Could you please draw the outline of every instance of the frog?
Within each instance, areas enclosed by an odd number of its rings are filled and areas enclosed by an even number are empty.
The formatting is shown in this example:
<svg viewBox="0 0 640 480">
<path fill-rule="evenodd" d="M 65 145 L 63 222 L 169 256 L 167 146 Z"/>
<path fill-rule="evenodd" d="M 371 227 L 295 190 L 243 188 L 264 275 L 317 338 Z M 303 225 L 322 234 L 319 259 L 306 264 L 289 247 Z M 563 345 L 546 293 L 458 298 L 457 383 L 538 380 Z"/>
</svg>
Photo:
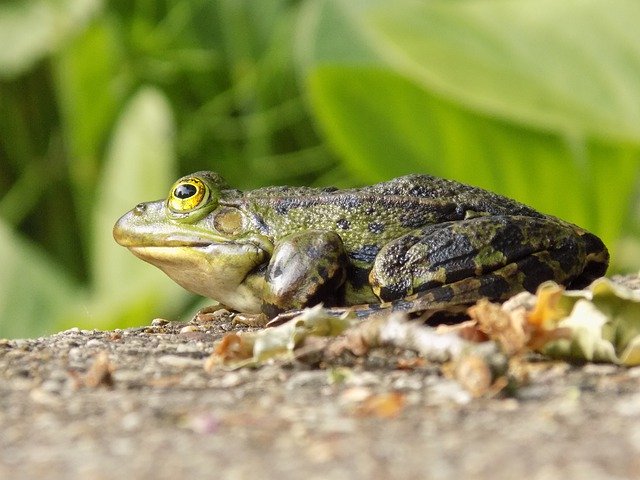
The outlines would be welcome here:
<svg viewBox="0 0 640 480">
<path fill-rule="evenodd" d="M 481 188 L 426 174 L 412 174 L 368 186 L 348 189 L 280 186 L 241 191 L 230 186 L 219 173 L 201 170 L 176 180 L 165 199 L 140 203 L 119 219 L 112 230 L 115 241 L 143 260 L 157 267 L 187 291 L 215 300 L 233 311 L 273 318 L 320 304 L 332 312 L 352 311 L 363 317 L 385 310 L 414 314 L 466 307 L 484 298 L 499 303 L 522 291 L 534 292 L 541 283 L 552 280 L 569 288 L 582 288 L 606 273 L 610 254 L 601 239 L 587 230 L 506 197 Z"/>
</svg>

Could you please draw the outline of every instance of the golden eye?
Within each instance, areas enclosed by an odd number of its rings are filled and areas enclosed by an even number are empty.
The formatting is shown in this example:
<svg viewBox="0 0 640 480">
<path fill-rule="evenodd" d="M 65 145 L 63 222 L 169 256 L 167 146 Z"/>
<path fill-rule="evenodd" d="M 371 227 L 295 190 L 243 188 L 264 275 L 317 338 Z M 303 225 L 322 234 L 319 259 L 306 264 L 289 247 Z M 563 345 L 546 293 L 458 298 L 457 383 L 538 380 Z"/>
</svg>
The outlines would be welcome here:
<svg viewBox="0 0 640 480">
<path fill-rule="evenodd" d="M 205 203 L 209 197 L 209 190 L 205 184 L 198 178 L 188 178 L 178 181 L 172 188 L 168 200 L 168 205 L 171 210 L 177 213 L 187 213 L 197 208 Z"/>
</svg>

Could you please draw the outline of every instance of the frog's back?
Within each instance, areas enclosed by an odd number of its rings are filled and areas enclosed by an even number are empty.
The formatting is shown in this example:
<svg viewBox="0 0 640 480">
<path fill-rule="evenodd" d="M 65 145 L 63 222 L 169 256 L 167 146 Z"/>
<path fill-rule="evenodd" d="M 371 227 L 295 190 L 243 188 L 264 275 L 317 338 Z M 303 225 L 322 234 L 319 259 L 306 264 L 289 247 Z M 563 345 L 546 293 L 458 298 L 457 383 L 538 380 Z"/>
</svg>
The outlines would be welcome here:
<svg viewBox="0 0 640 480">
<path fill-rule="evenodd" d="M 255 215 L 256 223 L 261 227 L 263 232 L 276 238 L 304 229 L 332 230 L 340 234 L 349 250 L 378 245 L 422 226 L 463 219 L 471 214 L 543 216 L 534 210 L 510 199 L 478 188 L 431 176 L 415 174 L 361 188 L 348 189 L 295 187 L 269 187 L 246 192 L 236 200 Z"/>
</svg>

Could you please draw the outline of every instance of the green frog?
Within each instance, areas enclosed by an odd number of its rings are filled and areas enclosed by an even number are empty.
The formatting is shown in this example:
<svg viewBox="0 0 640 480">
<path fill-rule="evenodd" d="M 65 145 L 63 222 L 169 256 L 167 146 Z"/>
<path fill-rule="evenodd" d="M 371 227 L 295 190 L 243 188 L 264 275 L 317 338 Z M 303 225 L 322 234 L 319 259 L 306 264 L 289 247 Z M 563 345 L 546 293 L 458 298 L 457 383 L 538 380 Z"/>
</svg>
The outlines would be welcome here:
<svg viewBox="0 0 640 480">
<path fill-rule="evenodd" d="M 119 219 L 113 230 L 115 240 L 138 257 L 154 265 L 187 290 L 215 300 L 236 311 L 251 314 L 265 313 L 270 319 L 285 312 L 321 303 L 337 310 L 352 309 L 363 316 L 382 309 L 418 312 L 471 304 L 483 297 L 500 302 L 523 290 L 534 291 L 540 283 L 549 280 L 580 289 L 606 272 L 609 254 L 601 239 L 577 226 L 539 212 L 513 200 L 472 186 L 427 175 L 409 175 L 367 187 L 348 189 L 296 187 L 269 187 L 245 192 L 230 187 L 220 175 L 205 170 L 180 178 L 171 188 L 167 199 L 139 204 Z"/>
</svg>

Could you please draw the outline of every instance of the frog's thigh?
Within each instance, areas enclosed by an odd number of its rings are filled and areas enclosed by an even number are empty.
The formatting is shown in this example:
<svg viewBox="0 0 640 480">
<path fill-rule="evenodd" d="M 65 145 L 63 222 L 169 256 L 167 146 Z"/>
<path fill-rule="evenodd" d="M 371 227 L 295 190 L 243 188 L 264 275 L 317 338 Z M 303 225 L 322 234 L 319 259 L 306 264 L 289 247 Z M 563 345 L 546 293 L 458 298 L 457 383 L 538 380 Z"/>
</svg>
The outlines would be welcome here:
<svg viewBox="0 0 640 480">
<path fill-rule="evenodd" d="M 348 260 L 341 237 L 334 232 L 318 231 L 306 231 L 288 235 L 276 244 L 273 254 L 265 275 L 265 285 L 263 295 L 263 310 L 270 318 L 282 311 L 301 308 L 322 302 L 331 305 L 335 302 L 336 293 L 345 281 Z"/>
<path fill-rule="evenodd" d="M 583 267 L 580 259 L 584 257 L 584 246 L 570 225 L 548 219 L 519 216 L 485 216 L 459 221 L 432 225 L 418 229 L 388 244 L 378 253 L 370 277 L 374 290 L 382 300 L 394 300 L 417 292 L 455 283 L 463 279 L 484 277 L 494 288 L 496 295 L 484 295 L 496 298 L 503 295 L 496 290 L 532 290 L 542 281 L 553 279 L 564 284 L 579 275 Z M 504 270 L 500 270 L 511 263 L 515 266 Z"/>
</svg>

